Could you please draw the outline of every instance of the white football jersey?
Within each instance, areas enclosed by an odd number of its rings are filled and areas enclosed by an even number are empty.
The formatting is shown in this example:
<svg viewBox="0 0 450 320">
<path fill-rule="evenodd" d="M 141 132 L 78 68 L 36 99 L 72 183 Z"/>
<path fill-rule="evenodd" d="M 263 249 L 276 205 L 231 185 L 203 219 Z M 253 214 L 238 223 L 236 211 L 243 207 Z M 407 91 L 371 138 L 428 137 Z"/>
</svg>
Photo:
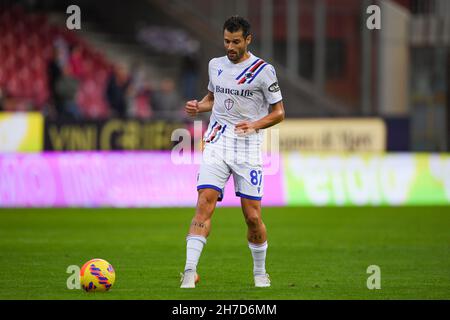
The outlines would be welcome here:
<svg viewBox="0 0 450 320">
<path fill-rule="evenodd" d="M 204 137 L 205 142 L 218 145 L 223 145 L 223 140 L 232 140 L 239 145 L 245 144 L 259 147 L 262 141 L 262 131 L 244 137 L 236 135 L 234 129 L 235 125 L 243 121 L 255 121 L 260 119 L 268 114 L 269 106 L 283 100 L 278 83 L 274 67 L 270 64 L 250 53 L 250 57 L 243 62 L 235 64 L 230 61 L 227 56 L 212 59 L 209 63 L 209 79 L 208 90 L 214 94 L 214 102 L 209 125 Z"/>
</svg>

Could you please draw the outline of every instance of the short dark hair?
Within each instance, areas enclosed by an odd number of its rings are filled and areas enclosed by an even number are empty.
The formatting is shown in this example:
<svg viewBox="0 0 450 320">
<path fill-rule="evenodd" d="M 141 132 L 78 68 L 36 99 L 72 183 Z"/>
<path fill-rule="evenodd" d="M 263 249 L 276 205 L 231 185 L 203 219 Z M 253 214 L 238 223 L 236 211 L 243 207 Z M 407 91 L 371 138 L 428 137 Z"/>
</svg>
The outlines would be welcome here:
<svg viewBox="0 0 450 320">
<path fill-rule="evenodd" d="M 250 23 L 244 18 L 237 15 L 233 16 L 232 16 L 226 20 L 223 27 L 223 31 L 227 30 L 228 31 L 233 33 L 242 30 L 242 33 L 245 40 L 249 34 L 250 36 L 251 27 Z"/>
</svg>

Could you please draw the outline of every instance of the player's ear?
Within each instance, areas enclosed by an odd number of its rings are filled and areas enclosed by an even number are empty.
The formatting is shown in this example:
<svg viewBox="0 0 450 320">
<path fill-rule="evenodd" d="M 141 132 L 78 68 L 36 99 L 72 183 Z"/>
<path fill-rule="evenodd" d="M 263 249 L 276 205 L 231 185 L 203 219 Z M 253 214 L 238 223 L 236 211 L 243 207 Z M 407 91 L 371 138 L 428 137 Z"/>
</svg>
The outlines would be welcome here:
<svg viewBox="0 0 450 320">
<path fill-rule="evenodd" d="M 249 34 L 245 40 L 246 42 L 247 47 L 251 42 L 252 38 L 251 34 Z"/>
</svg>

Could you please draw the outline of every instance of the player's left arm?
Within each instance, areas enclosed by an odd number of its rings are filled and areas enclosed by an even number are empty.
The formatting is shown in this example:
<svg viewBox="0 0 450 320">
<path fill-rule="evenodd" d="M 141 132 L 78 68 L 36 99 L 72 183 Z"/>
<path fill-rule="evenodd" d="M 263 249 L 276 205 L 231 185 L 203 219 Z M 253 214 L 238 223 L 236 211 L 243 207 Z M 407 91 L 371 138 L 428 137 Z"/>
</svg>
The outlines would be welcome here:
<svg viewBox="0 0 450 320">
<path fill-rule="evenodd" d="M 271 112 L 266 116 L 255 121 L 247 121 L 241 122 L 236 125 L 236 132 L 245 134 L 254 132 L 254 131 L 271 127 L 284 120 L 285 116 L 284 105 L 283 107 L 282 97 L 275 70 L 273 66 L 269 65 L 262 72 L 260 76 L 260 84 L 265 100 L 269 102 L 271 107 Z"/>
<path fill-rule="evenodd" d="M 266 116 L 254 122 L 246 121 L 241 122 L 236 125 L 236 131 L 244 133 L 250 133 L 262 129 L 268 128 L 273 126 L 283 121 L 285 117 L 285 113 L 283 104 L 282 100 L 271 105 L 271 112 Z"/>
<path fill-rule="evenodd" d="M 261 119 L 254 122 L 253 123 L 253 128 L 256 130 L 268 128 L 277 124 L 284 120 L 285 116 L 283 101 L 282 100 L 272 105 L 271 106 L 271 112 L 266 116 Z"/>
</svg>

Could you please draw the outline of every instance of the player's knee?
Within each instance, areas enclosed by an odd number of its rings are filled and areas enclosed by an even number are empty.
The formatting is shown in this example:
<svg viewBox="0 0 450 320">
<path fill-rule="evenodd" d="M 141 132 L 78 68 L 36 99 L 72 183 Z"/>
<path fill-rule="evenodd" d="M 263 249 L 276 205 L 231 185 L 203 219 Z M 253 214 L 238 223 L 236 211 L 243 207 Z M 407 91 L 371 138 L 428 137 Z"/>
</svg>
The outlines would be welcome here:
<svg viewBox="0 0 450 320">
<path fill-rule="evenodd" d="M 209 211 L 213 209 L 217 200 L 217 195 L 213 192 L 209 192 L 211 191 L 206 189 L 204 190 L 199 190 L 198 203 L 197 205 L 199 209 Z"/>
<path fill-rule="evenodd" d="M 208 222 L 211 218 L 212 211 L 210 209 L 202 207 L 199 207 L 196 212 L 194 216 L 193 221 L 204 224 L 204 223 Z"/>
<path fill-rule="evenodd" d="M 208 210 L 214 207 L 214 201 L 209 197 L 199 197 L 198 202 L 198 207 L 201 209 Z"/>
<path fill-rule="evenodd" d="M 255 228 L 259 227 L 262 223 L 262 221 L 261 217 L 257 214 L 249 214 L 251 215 L 247 215 L 245 219 L 246 223 L 249 228 Z"/>
</svg>

